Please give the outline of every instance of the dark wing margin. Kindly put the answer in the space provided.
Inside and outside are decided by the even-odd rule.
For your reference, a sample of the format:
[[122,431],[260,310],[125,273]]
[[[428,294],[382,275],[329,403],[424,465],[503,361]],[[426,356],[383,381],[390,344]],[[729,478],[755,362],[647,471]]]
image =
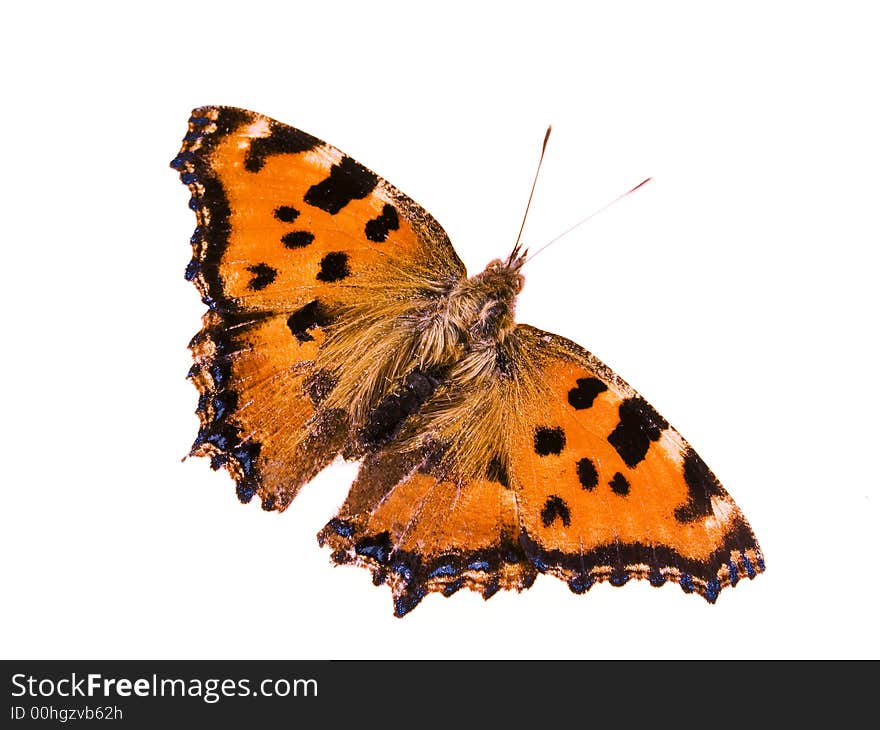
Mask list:
[[[532,585],[539,571],[529,559],[515,531],[515,507],[512,493],[498,481],[488,479],[455,486],[437,475],[436,455],[429,448],[416,454],[403,455],[389,450],[367,457],[344,505],[318,535],[319,544],[330,548],[332,561],[337,565],[356,565],[370,570],[375,586],[386,584],[391,588],[395,616],[403,617],[415,608],[427,594],[437,592],[448,598],[464,587],[479,593],[487,600],[503,589],[522,591]],[[417,533],[424,537],[419,541],[410,538]]]
[[[264,481],[260,466],[265,457],[263,443],[236,421],[236,412],[243,399],[241,376],[234,373],[234,365],[253,356],[255,331],[278,314],[270,311],[245,310],[225,293],[220,272],[221,261],[231,240],[230,204],[221,179],[222,171],[212,168],[211,154],[215,146],[226,137],[259,118],[255,113],[229,107],[201,107],[193,111],[179,152],[170,164],[190,191],[189,207],[195,212],[197,224],[191,237],[192,257],[185,271],[185,278],[195,284],[208,308],[202,328],[189,344],[195,361],[188,374],[199,391],[197,412],[200,426],[189,455],[208,456],[213,469],[226,468],[234,479],[239,500],[246,504],[260,491]],[[279,124],[249,152],[249,164],[260,164],[268,154],[310,150],[322,142],[307,134]],[[261,495],[263,509],[284,509],[291,497],[272,492]],[[253,266],[256,282],[271,272]]]

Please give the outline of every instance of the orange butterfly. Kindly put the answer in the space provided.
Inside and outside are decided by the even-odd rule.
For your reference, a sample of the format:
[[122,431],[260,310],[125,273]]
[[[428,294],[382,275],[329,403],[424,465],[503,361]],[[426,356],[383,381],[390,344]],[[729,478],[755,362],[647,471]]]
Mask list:
[[346,501],[317,537],[336,563],[369,567],[375,584],[390,584],[396,616],[404,616],[430,591],[451,595],[463,586],[489,597],[500,589],[526,589],[540,572],[554,574],[580,594],[601,580],[619,586],[636,577],[658,586],[671,581],[713,603],[721,589],[764,570],[762,553],[744,516],[699,456],[642,397],[598,359],[571,341],[514,321],[514,302],[524,282],[519,248],[470,279],[441,226],[415,202],[345,154],[310,135],[253,112],[227,107],[196,108],[179,154],[171,163],[191,192],[198,225],[192,237],[193,257],[187,270],[209,308],[191,345],[195,363],[188,374],[198,388],[200,429],[190,454],[210,457],[212,468],[225,467],[236,480],[238,497],[245,503],[257,494],[265,510],[285,510],[301,487],[338,456],[364,461]]

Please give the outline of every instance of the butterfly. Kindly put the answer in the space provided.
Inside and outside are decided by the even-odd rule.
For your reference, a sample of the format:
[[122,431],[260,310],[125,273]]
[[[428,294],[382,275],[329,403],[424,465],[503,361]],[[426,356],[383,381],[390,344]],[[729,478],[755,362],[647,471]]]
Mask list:
[[229,107],[208,106],[193,111],[181,150],[171,163],[189,189],[197,221],[186,278],[193,281],[208,309],[190,346],[194,361],[188,376],[198,388],[200,429],[190,452],[231,473],[241,502],[258,498],[264,510],[285,511],[300,489],[338,456],[362,463],[342,507],[317,536],[335,564],[354,564],[370,569],[374,584],[391,586],[395,616],[405,616],[431,591],[448,596],[465,587],[488,598],[500,590],[527,590],[541,572],[558,577],[577,595],[604,581],[619,587],[632,579],[647,579],[655,587],[670,582],[713,603],[721,590],[765,570],[762,553],[746,518],[701,458],[648,402],[592,354],[568,339],[514,321],[515,300],[523,285],[524,253],[518,248],[470,278],[442,227],[418,204],[346,154],[308,134],[256,113]]

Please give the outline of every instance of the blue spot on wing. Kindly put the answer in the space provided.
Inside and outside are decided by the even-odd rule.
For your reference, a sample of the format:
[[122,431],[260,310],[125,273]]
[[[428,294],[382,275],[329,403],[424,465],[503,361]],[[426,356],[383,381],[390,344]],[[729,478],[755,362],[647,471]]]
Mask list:
[[584,574],[585,575],[579,575],[568,581],[568,586],[571,591],[576,594],[582,594],[591,588],[594,581],[592,576]]
[[428,574],[428,578],[432,578],[444,576],[454,576],[457,572],[454,566],[450,564],[445,564],[440,566],[439,566],[433,570]]
[[680,585],[685,592],[689,593],[693,592],[695,588],[692,577],[689,573],[682,573],[679,582]]
[[173,168],[178,170],[182,168],[186,163],[194,158],[193,152],[188,151],[184,151],[186,152],[181,152],[171,161],[170,166]]
[[449,597],[463,587],[464,581],[462,578],[458,578],[450,583],[444,587],[442,592],[445,597]]
[[467,570],[476,570],[485,571],[489,569],[489,563],[483,560],[476,560],[467,565]]
[[347,521],[334,517],[328,522],[327,526],[339,535],[345,537],[350,537],[353,533],[354,529],[352,525]]
[[[223,391],[215,394],[210,400],[214,411],[213,418],[216,423],[225,420],[226,416],[236,409],[237,399],[235,392],[231,391]],[[202,400],[205,396],[204,394],[200,399],[199,409],[202,410],[204,407]]]
[[[255,448],[256,444],[248,444],[234,448],[230,453],[239,463],[245,476],[249,477],[254,475],[256,470],[255,463],[255,459],[259,448]],[[253,488],[250,492],[253,493]]]
[[214,446],[221,451],[228,451],[231,445],[227,434],[222,431],[218,432],[212,432],[205,429],[201,429],[198,434],[194,443],[194,448],[204,444],[209,444]]
[[744,553],[742,556],[743,561],[747,574],[750,579],[755,577],[756,573],[752,564],[748,557]]
[[728,567],[731,586],[735,586],[739,580],[738,571],[735,563],[731,560],[732,561],[728,561]]
[[356,547],[356,553],[360,555],[371,557],[380,562],[385,562],[388,557],[387,551],[380,545],[363,545]]
[[209,369],[212,378],[215,384],[215,387],[219,389],[225,383],[226,377],[226,370],[224,366],[218,363],[213,363]]
[[709,603],[714,603],[721,589],[720,583],[717,577],[708,580],[704,596]]
[[395,608],[394,615],[398,617],[402,617],[414,609],[426,594],[426,589],[420,585],[411,590],[395,598],[394,603]]

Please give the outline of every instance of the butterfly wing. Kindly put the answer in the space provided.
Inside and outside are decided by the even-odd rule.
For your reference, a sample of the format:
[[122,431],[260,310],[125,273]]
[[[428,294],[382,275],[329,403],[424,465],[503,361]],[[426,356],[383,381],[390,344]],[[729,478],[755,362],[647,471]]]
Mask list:
[[[365,373],[372,378],[343,389],[347,394],[358,388],[366,411],[388,395],[388,387],[406,374],[396,371],[409,344],[383,329],[466,274],[441,226],[410,198],[340,151],[303,132],[253,112],[227,107],[205,107],[194,110],[181,150],[171,163],[189,189],[198,224],[191,240],[194,254],[185,274],[196,285],[209,308],[200,331],[191,343],[195,363],[189,374],[200,392],[198,410],[201,426],[191,454],[209,456],[215,469],[225,466],[236,479],[239,498],[246,503],[257,493],[266,509],[284,509],[300,487],[344,449],[353,448],[351,416],[333,396],[344,374]],[[322,368],[322,355],[333,362],[334,368]],[[363,362],[368,355],[382,368]],[[386,348],[376,352],[377,340]]]
[[430,591],[450,595],[463,586],[490,596],[500,589],[527,589],[540,571],[558,576],[579,594],[601,580],[620,586],[635,576],[659,586],[671,580],[713,602],[721,589],[763,569],[763,557],[745,518],[699,457],[650,405],[592,355],[565,339],[522,325],[485,349],[463,347],[461,359],[441,372],[416,369],[422,352],[414,334],[466,273],[441,227],[418,205],[340,151],[300,131],[248,111],[208,106],[194,112],[181,152],[172,163],[190,189],[198,224],[192,239],[193,257],[187,271],[209,308],[191,345],[195,362],[190,374],[199,390],[200,431],[191,451],[232,472],[242,502],[258,494],[265,509],[285,509],[299,488],[338,454],[365,460],[345,504],[320,534],[337,563],[356,563],[372,569],[375,582],[391,584],[397,616],[407,613]]
[[531,386],[518,392],[515,422],[511,432],[510,470],[517,492],[524,547],[533,562],[568,582],[573,591],[582,592],[599,580],[622,586],[631,578],[646,578],[655,586],[675,581],[687,592],[695,591],[713,603],[722,588],[764,570],[763,555],[743,514],[700,457],[649,403],[599,360],[571,341],[521,324],[516,330],[520,352],[529,353],[522,376]]
[[516,493],[492,471],[461,482],[449,478],[441,455],[429,447],[403,454],[392,447],[368,457],[337,516],[319,534],[319,542],[332,550],[331,558],[337,565],[354,564],[371,570],[376,586],[386,582],[392,589],[395,616],[402,617],[410,611],[431,591],[449,596],[464,587],[490,597],[502,588],[521,590],[531,586],[538,572],[522,550]]
[[[336,563],[355,563],[372,569],[375,582],[388,582],[393,591],[397,616],[407,613],[429,592],[452,593],[464,586],[490,596],[500,589],[528,589],[538,573],[548,573],[565,580],[573,592],[582,593],[601,580],[620,586],[632,578],[648,579],[656,587],[671,581],[714,602],[721,589],[765,569],[760,548],[743,514],[694,450],[643,398],[594,356],[566,339],[520,324],[489,359],[501,365],[484,379],[451,379],[423,408],[397,445],[366,460],[346,503],[318,538],[331,546]],[[405,439],[421,437],[409,448]]]

